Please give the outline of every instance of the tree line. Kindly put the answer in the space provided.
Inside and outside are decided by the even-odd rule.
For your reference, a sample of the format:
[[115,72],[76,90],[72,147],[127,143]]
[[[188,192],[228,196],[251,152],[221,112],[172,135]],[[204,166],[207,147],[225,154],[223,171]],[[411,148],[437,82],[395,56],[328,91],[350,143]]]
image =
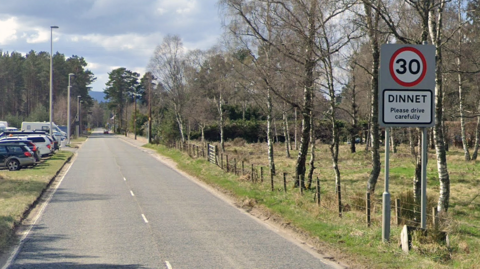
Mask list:
[[[8,121],[13,126],[20,127],[22,121],[49,121],[50,76],[50,54],[46,52],[39,52],[31,51],[24,55],[18,52],[4,52],[0,50],[0,119]],[[52,91],[53,105],[53,120],[58,124],[66,125],[67,121],[67,100],[68,74],[72,73],[76,75],[71,81],[71,107],[72,123],[76,113],[77,96],[81,95],[85,108],[93,106],[93,101],[88,94],[90,84],[96,79],[94,75],[90,70],[86,69],[87,63],[83,57],[74,55],[68,58],[63,54],[58,52],[52,57],[53,75]]]

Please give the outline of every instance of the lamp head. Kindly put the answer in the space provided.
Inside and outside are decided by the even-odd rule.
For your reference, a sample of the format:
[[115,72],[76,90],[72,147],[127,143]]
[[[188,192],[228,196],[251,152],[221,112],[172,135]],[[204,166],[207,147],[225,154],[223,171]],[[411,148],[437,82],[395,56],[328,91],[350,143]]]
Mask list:
[[51,29],[58,29],[60,27],[56,26],[51,26]]
[[75,74],[74,73],[70,73],[67,75],[71,76],[75,76]]

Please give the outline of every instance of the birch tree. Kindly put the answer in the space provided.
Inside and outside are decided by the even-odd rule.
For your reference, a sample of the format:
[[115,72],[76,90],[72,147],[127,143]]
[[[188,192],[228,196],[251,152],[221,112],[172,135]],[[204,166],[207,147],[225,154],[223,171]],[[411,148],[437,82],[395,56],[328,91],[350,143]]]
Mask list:
[[151,57],[148,69],[156,78],[158,82],[162,84],[163,89],[167,92],[167,95],[174,109],[175,119],[178,125],[179,130],[182,142],[185,142],[184,123],[184,119],[183,115],[184,109],[184,105],[188,97],[185,88],[185,80],[184,76],[185,64],[185,54],[183,44],[179,36],[167,35],[163,40],[162,44],[157,46],[152,57]]
[[[323,24],[335,19],[348,8],[350,3],[330,1],[322,1],[300,0],[278,1],[262,0],[258,1],[240,0],[222,0],[221,4],[226,7],[230,31],[239,39],[242,44],[256,44],[260,46],[267,44],[271,49],[297,63],[301,68],[301,80],[299,84],[303,89],[303,102],[297,103],[286,98],[274,87],[270,81],[266,81],[272,93],[292,106],[297,108],[302,116],[302,127],[299,151],[295,167],[296,178],[304,177],[306,170],[306,158],[310,141],[310,113],[313,108],[311,96],[315,86],[316,73],[315,71],[322,56],[320,44],[320,30]],[[298,179],[295,185],[298,186]]]

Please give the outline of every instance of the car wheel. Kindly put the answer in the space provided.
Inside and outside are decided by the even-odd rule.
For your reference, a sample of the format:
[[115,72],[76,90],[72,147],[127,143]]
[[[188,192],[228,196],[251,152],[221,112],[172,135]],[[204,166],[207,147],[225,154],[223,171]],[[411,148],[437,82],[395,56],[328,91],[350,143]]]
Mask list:
[[20,164],[18,160],[11,159],[13,160],[9,160],[7,166],[10,171],[15,171],[20,169]]

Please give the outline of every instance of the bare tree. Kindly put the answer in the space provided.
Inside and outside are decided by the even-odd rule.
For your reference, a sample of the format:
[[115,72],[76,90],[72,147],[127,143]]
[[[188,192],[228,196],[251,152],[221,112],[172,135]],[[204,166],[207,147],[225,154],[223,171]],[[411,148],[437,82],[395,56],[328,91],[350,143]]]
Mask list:
[[185,140],[183,111],[187,98],[187,94],[185,90],[185,80],[184,76],[185,64],[185,56],[183,44],[179,36],[166,35],[161,45],[157,46],[151,59],[149,65],[149,70],[156,78],[159,83],[161,83],[174,109],[175,116],[181,137],[183,143]]
[[[221,4],[227,8],[229,19],[229,28],[235,37],[239,39],[242,44],[255,44],[259,47],[268,44],[272,50],[284,56],[297,63],[302,68],[301,83],[303,90],[303,102],[299,103],[289,99],[282,95],[269,79],[265,81],[271,92],[292,106],[298,108],[302,116],[302,127],[300,147],[295,168],[296,177],[304,177],[306,170],[306,158],[310,141],[310,113],[313,108],[313,103],[311,98],[316,76],[316,70],[319,62],[324,56],[320,42],[321,27],[336,18],[350,7],[350,3],[331,1],[319,1],[301,0],[279,1],[264,0],[258,1],[234,0],[222,0]],[[300,185],[297,179],[296,186]]]

